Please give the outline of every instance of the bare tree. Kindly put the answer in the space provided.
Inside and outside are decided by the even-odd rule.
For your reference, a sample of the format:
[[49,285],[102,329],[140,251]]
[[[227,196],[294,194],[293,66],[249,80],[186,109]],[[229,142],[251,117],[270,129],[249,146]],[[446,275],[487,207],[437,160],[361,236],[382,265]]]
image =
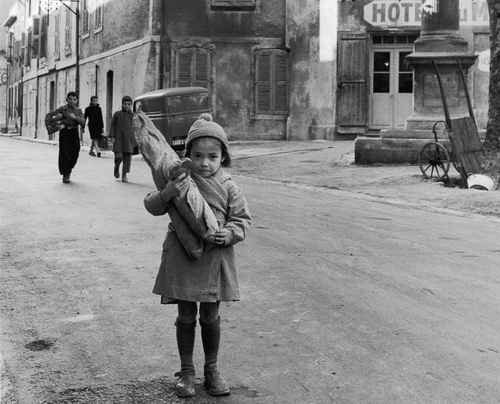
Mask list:
[[484,173],[490,176],[497,184],[496,189],[500,189],[500,2],[497,0],[487,0],[489,10],[490,24],[490,48],[491,52],[490,67],[489,100],[488,122],[485,142]]

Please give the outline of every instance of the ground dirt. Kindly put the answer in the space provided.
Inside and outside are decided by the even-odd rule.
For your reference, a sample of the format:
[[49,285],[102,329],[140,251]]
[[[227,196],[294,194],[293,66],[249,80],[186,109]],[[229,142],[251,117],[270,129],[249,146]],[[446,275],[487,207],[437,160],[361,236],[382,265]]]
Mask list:
[[338,142],[314,141],[310,142],[293,141],[289,142],[236,142],[231,146],[234,158],[232,172],[262,179],[301,184],[345,191],[370,196],[386,203],[405,204],[421,209],[444,210],[473,214],[478,214],[500,218],[500,191],[483,191],[459,187],[460,177],[457,171],[451,166],[449,173],[450,180],[446,182],[424,178],[418,165],[354,165],[354,141]]

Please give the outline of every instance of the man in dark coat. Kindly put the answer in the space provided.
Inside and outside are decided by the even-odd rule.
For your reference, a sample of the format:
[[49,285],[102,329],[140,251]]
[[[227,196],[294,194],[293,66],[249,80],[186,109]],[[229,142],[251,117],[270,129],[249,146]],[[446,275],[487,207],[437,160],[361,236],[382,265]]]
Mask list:
[[122,98],[122,109],[114,113],[110,126],[109,137],[113,143],[113,150],[115,157],[114,174],[115,178],[119,178],[119,171],[120,165],[123,161],[122,176],[122,182],[128,182],[127,174],[130,170],[134,146],[133,125],[132,127],[133,112],[131,111],[132,103],[132,99],[129,95]]
[[[49,133],[53,133],[60,129],[59,138],[59,151],[58,164],[63,183],[69,183],[72,170],[76,164],[80,150],[80,140],[79,126],[85,126],[85,121],[82,110],[78,106],[78,94],[72,91],[68,93],[66,98],[67,104],[58,108],[53,111],[48,113],[45,118],[45,124]],[[52,124],[56,122],[56,127]]]
[[[102,111],[98,103],[98,96],[92,96],[91,98],[90,105],[85,109],[84,116],[86,122],[88,119],[88,126],[91,140],[90,155],[100,157],[101,155],[99,148],[99,141],[104,131],[104,125],[103,120]],[[83,127],[82,134],[84,133],[86,127]]]

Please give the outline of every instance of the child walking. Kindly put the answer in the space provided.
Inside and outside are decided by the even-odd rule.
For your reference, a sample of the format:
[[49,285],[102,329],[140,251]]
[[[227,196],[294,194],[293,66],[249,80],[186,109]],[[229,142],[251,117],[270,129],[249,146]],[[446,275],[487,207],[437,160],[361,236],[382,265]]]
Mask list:
[[[220,225],[214,243],[206,242],[203,255],[197,261],[188,255],[176,234],[175,229],[170,222],[164,243],[161,262],[153,293],[160,295],[162,304],[177,304],[176,337],[181,367],[175,393],[180,397],[190,397],[195,395],[193,353],[195,337],[196,318],[199,310],[199,321],[205,358],[204,371],[205,387],[212,396],[226,395],[230,393],[228,385],[221,376],[217,367],[218,356],[221,334],[219,308],[221,301],[238,301],[240,297],[236,262],[233,245],[244,239],[250,226],[251,219],[246,199],[241,190],[222,167],[230,167],[229,145],[225,132],[221,126],[212,121],[210,114],[203,114],[191,127],[186,140],[186,156],[193,161],[190,175],[202,195],[213,211]],[[144,201],[146,209],[153,215],[163,215],[168,212],[172,198],[185,192],[189,184],[189,176],[182,174],[174,180],[169,181],[163,190],[149,192]]]
[[120,165],[123,161],[122,174],[122,182],[128,182],[127,175],[130,171],[134,146],[133,128],[132,124],[133,112],[131,111],[132,103],[132,99],[129,95],[122,98],[122,109],[114,113],[110,124],[109,137],[113,143],[113,151],[115,156],[114,163],[114,177],[118,179],[120,177],[119,172]]

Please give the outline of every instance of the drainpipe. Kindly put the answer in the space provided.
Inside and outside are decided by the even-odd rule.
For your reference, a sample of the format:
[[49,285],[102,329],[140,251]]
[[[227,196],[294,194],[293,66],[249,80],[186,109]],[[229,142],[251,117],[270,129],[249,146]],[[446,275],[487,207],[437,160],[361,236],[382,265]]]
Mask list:
[[7,79],[5,84],[6,88],[6,101],[5,110],[6,118],[5,116],[6,122],[6,133],[8,133],[9,107],[9,87],[10,83],[9,70],[9,66],[10,64],[7,60],[6,67],[6,71]]

